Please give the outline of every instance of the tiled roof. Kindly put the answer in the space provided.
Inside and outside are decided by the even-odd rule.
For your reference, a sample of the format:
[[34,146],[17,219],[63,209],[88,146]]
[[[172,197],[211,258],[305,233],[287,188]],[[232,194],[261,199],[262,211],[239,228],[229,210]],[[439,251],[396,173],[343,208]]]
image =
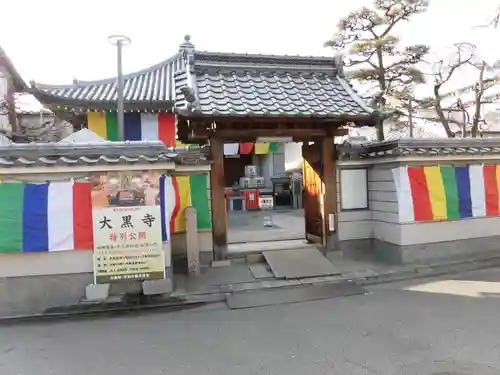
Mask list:
[[468,139],[402,139],[395,141],[369,142],[362,144],[351,144],[347,143],[337,147],[337,155],[340,160],[354,160],[378,158],[390,156],[397,157],[413,155],[430,156],[463,155],[496,155],[500,154],[500,140],[492,138],[488,139],[482,138]]
[[[318,117],[365,117],[373,113],[373,109],[366,104],[343,77],[339,64],[334,58],[216,53],[196,51],[188,36],[180,47],[179,52],[170,59],[145,70],[125,76],[125,109],[142,110],[169,109],[172,104],[184,115],[230,116],[295,116]],[[44,103],[65,106],[80,106],[89,109],[116,109],[116,78],[92,82],[79,81],[67,86],[55,86],[32,83],[34,94]]]
[[197,100],[192,106],[193,113],[214,116],[293,116],[316,117],[357,117],[370,115],[373,110],[355,91],[338,70],[336,61],[332,58],[318,57],[304,57],[194,52],[191,63],[187,68],[192,72],[192,87]]
[[[124,109],[170,109],[174,95],[173,76],[174,72],[183,68],[183,61],[179,53],[169,59],[146,69],[133,73],[124,76]],[[75,81],[70,85],[49,85],[32,82],[32,92],[43,103],[76,106],[80,105],[92,109],[115,109],[117,98],[117,82],[116,78],[94,81]]]
[[177,152],[170,152],[161,141],[111,142],[106,142],[80,143],[76,144],[68,143],[40,143],[0,145],[0,168],[5,168],[23,166],[27,167],[34,166],[88,165],[96,165],[109,164],[113,165],[143,163],[156,164],[154,163],[174,162],[178,164],[208,164],[207,156],[203,149],[191,151]]

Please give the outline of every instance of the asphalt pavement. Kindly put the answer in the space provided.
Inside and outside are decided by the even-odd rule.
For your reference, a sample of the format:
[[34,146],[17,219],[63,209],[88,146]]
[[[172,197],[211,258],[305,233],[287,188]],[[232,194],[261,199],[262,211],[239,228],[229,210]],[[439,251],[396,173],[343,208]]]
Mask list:
[[143,375],[167,374],[194,375],[256,374],[303,375],[329,374],[354,375],[360,374],[400,375],[487,375],[500,374],[500,269],[489,269],[449,277],[416,280],[368,287],[371,294],[311,302],[229,311],[222,302],[195,309],[172,312],[141,313],[127,316],[12,324],[0,327],[0,374],[33,375]]

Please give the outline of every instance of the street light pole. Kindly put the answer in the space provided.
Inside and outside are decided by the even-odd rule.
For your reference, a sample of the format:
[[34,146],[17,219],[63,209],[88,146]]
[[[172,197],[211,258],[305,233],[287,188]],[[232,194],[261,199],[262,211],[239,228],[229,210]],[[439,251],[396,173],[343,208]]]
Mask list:
[[126,36],[122,35],[113,35],[107,38],[109,42],[117,47],[117,117],[118,131],[119,141],[125,141],[124,130],[124,87],[122,67],[122,48],[131,44],[131,39]]
[[414,136],[413,114],[413,111],[412,98],[410,94],[408,97],[408,120],[409,128],[410,138],[413,138]]

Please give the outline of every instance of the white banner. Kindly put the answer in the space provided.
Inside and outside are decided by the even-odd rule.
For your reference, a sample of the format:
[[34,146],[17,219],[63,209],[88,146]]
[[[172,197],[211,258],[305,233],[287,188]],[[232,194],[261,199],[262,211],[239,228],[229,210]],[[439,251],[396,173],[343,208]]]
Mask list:
[[161,218],[160,206],[133,206],[131,207],[111,207],[93,208],[94,261],[94,279],[96,284],[123,281],[165,279],[165,254],[162,247]]

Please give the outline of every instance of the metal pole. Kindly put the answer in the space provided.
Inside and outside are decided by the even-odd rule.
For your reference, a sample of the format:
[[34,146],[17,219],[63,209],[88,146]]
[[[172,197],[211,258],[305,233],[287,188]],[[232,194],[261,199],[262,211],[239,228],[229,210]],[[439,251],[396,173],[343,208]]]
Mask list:
[[108,38],[109,42],[117,47],[117,115],[118,135],[119,141],[125,141],[124,126],[124,84],[122,68],[122,50],[124,46],[130,45],[131,41],[127,36],[121,35],[113,35]]
[[413,117],[412,98],[413,97],[409,96],[408,101],[408,118],[409,128],[410,138],[413,138],[414,136]]
[[123,45],[121,40],[117,40],[117,115],[118,131],[119,141],[125,141],[124,130],[124,95],[123,90],[124,88],[122,66],[122,49]]

